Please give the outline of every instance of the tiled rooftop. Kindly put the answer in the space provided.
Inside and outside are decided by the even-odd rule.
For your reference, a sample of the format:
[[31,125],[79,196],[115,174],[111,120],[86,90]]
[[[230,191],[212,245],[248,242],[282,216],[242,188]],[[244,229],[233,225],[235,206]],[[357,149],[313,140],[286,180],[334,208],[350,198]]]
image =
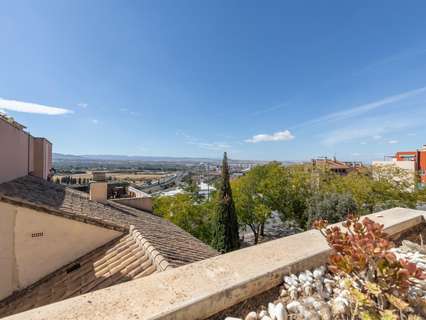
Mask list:
[[14,293],[0,302],[0,317],[20,312],[107,287],[136,278],[143,277],[170,267],[176,267],[216,256],[217,252],[172,223],[150,213],[135,209],[110,201],[106,204],[90,201],[87,194],[31,176],[26,176],[0,185],[0,201],[41,211],[74,220],[120,231],[125,235],[93,251],[52,273],[28,287]]
[[106,204],[90,201],[89,196],[85,193],[78,191],[34,177],[26,176],[0,185],[0,201],[6,201],[21,206],[26,206],[38,210],[42,210],[48,213],[124,232],[128,232],[131,225],[163,255],[171,266],[175,267],[218,255],[218,253],[210,247],[172,223],[150,213],[135,209],[110,201]]
[[317,163],[315,164],[320,165],[325,165],[332,169],[350,169],[350,167],[346,164],[340,161],[328,159],[319,159],[314,161]]
[[156,268],[149,259],[148,255],[141,249],[134,237],[129,235],[125,235],[91,252],[45,277],[29,287],[12,295],[0,302],[0,317],[21,312],[82,294],[100,289],[134,279],[149,275],[156,272]]

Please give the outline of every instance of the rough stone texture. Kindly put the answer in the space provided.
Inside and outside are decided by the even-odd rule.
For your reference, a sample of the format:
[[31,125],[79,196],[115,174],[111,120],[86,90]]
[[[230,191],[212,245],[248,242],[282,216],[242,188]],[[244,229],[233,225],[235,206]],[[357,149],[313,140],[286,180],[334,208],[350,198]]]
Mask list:
[[[285,274],[294,273],[317,266],[325,262],[331,250],[318,231],[312,230],[291,236],[202,261],[162,272],[147,277],[108,288],[16,315],[9,319],[91,319],[95,320],[124,319],[166,319],[180,320],[203,319],[229,307],[278,285]],[[389,234],[403,232],[414,225],[423,221],[423,211],[397,208],[368,216],[384,224]]]

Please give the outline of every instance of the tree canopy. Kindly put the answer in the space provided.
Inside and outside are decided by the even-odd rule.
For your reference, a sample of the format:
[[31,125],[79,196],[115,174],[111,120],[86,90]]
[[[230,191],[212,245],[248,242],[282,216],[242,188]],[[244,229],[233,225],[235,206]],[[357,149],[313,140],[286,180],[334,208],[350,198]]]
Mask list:
[[214,217],[213,225],[212,246],[220,252],[229,252],[239,248],[240,244],[239,239],[239,227],[232,194],[232,193],[227,155],[225,151],[222,164],[222,172],[220,186],[217,194],[216,213]]
[[311,221],[316,218],[323,218],[333,222],[344,220],[348,213],[363,215],[398,206],[414,208],[418,202],[426,202],[426,191],[413,188],[413,184],[405,172],[391,168],[367,168],[355,171],[345,176],[341,176],[326,170],[318,171],[309,164],[286,166],[276,162],[255,166],[243,176],[230,181],[228,162],[225,153],[222,169],[222,176],[218,184],[216,194],[208,199],[202,199],[197,196],[197,187],[193,182],[186,188],[187,194],[155,199],[153,210],[222,252],[228,252],[239,247],[238,231],[240,226],[247,226],[253,233],[256,244],[262,234],[263,227],[273,212],[278,213],[282,221],[306,229],[311,228]]

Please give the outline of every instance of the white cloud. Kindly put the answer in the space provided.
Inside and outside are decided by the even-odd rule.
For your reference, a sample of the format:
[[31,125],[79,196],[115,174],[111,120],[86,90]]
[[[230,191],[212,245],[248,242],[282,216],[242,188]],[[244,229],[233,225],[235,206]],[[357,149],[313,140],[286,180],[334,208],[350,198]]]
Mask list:
[[88,104],[86,103],[80,102],[82,103],[78,103],[77,105],[82,108],[87,108],[88,106]]
[[244,140],[249,143],[254,143],[272,141],[286,141],[291,140],[295,138],[293,134],[288,130],[284,130],[286,131],[282,131],[271,134],[259,134],[254,136],[250,139]]
[[357,152],[353,152],[355,153],[352,153],[352,157],[353,156],[357,157],[361,155],[361,154]]
[[363,141],[359,144],[363,145],[367,145],[367,142]]
[[391,144],[396,144],[400,141],[396,140],[389,140],[388,143]]
[[3,109],[18,112],[31,113],[51,115],[61,115],[71,113],[74,111],[63,108],[47,106],[33,103],[19,101],[13,100],[0,99],[0,108]]
[[372,139],[377,140],[383,139],[382,138],[382,136],[380,135],[374,135],[372,138]]
[[92,122],[94,124],[98,124],[99,122],[99,120],[95,119],[93,119]]

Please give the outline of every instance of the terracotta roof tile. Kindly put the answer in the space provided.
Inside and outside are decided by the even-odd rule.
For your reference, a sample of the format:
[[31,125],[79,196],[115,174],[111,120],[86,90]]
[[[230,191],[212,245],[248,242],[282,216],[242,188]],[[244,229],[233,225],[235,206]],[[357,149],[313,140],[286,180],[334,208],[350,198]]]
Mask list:
[[216,256],[217,252],[172,223],[150,213],[135,209],[112,202],[105,204],[90,201],[87,194],[31,176],[26,176],[0,185],[0,200],[19,206],[23,206],[63,217],[120,231],[127,234],[89,253],[43,278],[30,286],[11,295],[0,302],[0,317],[24,311],[130,280],[150,275],[155,272]]
[[175,267],[219,255],[216,251],[169,221],[163,219],[150,213],[135,209],[110,201],[106,204],[90,201],[86,193],[78,191],[34,177],[26,176],[0,185],[0,201],[7,201],[20,206],[26,206],[52,214],[125,232],[133,225],[138,232],[155,247],[158,252],[164,257],[171,266]]
[[149,275],[157,271],[147,254],[141,249],[136,240],[132,235],[125,235],[89,253],[43,278],[25,289],[13,294],[0,302],[0,317],[6,316],[38,307],[82,294],[100,289],[130,280]]

